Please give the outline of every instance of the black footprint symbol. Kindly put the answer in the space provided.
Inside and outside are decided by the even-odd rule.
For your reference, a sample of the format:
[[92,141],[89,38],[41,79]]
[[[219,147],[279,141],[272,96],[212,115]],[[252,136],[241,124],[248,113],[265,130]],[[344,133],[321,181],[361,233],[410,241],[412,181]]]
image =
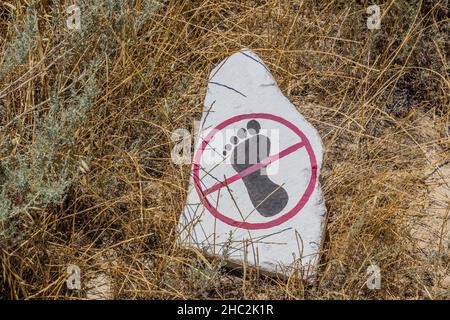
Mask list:
[[[252,120],[247,123],[247,131],[243,128],[239,129],[236,136],[234,136],[230,139],[232,144],[227,144],[223,153],[225,156],[233,149],[231,160],[232,165],[235,171],[239,173],[257,163],[268,157],[270,153],[270,139],[264,135],[259,133],[261,127],[258,121]],[[271,217],[281,212],[287,204],[288,200],[288,195],[285,189],[270,180],[265,171],[265,167],[258,170],[242,178],[247,190],[253,205],[260,214],[265,217]]]

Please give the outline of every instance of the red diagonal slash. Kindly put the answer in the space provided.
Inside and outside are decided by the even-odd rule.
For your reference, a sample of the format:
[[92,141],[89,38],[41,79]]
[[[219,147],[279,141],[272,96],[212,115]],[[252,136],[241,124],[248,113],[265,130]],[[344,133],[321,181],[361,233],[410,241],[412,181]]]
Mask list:
[[243,178],[248,175],[256,171],[257,171],[273,162],[274,162],[286,156],[304,146],[306,145],[303,141],[293,145],[287,148],[275,155],[270,156],[266,158],[260,162],[255,164],[244,170],[234,175],[222,182],[216,184],[210,188],[202,192],[205,196],[218,190],[223,187],[227,186],[236,181]]

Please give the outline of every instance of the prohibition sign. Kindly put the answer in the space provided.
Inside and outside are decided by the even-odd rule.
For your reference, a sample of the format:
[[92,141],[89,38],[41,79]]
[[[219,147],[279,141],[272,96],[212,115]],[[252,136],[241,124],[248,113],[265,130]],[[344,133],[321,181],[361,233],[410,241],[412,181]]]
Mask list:
[[[316,158],[311,145],[308,139],[304,133],[292,123],[285,119],[272,114],[262,113],[249,113],[235,116],[226,120],[218,125],[207,135],[194,155],[193,177],[196,190],[202,203],[216,218],[229,225],[240,228],[247,229],[265,229],[273,227],[285,222],[295,216],[305,205],[309,199],[314,189],[317,179],[317,165]],[[277,218],[268,222],[256,223],[252,223],[244,221],[237,221],[228,217],[213,207],[207,198],[208,195],[264,167],[294,152],[303,147],[306,149],[309,157],[311,169],[311,176],[306,189],[304,193],[294,207],[286,213],[282,214]],[[271,120],[280,123],[288,128],[292,131],[300,138],[300,142],[294,144],[275,155],[270,156],[242,171],[221,182],[218,183],[207,189],[203,189],[199,175],[202,155],[207,146],[217,132],[236,122],[249,119],[262,119]]]

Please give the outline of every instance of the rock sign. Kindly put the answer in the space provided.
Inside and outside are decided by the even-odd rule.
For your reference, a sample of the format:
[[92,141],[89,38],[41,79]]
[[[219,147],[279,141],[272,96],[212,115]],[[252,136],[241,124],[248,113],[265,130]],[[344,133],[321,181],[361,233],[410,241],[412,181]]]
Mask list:
[[282,93],[268,69],[256,54],[248,50],[241,50],[221,62],[210,75],[200,129],[197,135],[188,198],[179,222],[180,244],[195,247],[214,255],[221,255],[231,262],[257,266],[264,271],[287,275],[297,268],[302,271],[305,278],[314,275],[320,251],[323,226],[326,210],[318,180],[323,156],[323,147],[317,131],[303,117]]

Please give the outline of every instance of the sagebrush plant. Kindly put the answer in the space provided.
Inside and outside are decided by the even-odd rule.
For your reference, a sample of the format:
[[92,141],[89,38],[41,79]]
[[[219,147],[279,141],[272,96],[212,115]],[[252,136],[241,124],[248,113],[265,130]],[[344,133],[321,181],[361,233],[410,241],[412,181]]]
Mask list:
[[[448,210],[448,200],[433,202],[429,196],[435,185],[448,185],[448,178],[441,171],[448,160],[449,140],[448,1],[376,1],[382,12],[381,30],[366,30],[366,8],[372,1],[310,0],[303,1],[259,0],[130,1],[120,0],[34,1],[13,0],[0,6],[0,297],[13,299],[32,298],[64,299],[89,297],[90,280],[109,281],[107,298],[285,298],[289,299],[320,298],[359,299],[448,298],[448,234],[438,231],[434,249],[423,247],[413,230],[426,224],[429,210]],[[316,283],[305,283],[295,274],[287,278],[268,277],[247,266],[242,273],[225,265],[225,258],[207,259],[202,252],[177,246],[176,226],[187,192],[191,166],[179,166],[171,161],[172,132],[179,128],[192,129],[192,123],[200,118],[209,72],[223,59],[243,47],[252,49],[264,60],[283,92],[318,130],[326,148],[321,180],[328,212],[327,230]],[[83,276],[81,292],[68,292],[65,283],[68,264],[79,265]],[[368,265],[376,264],[382,273],[382,289],[370,291],[365,285]],[[66,7],[76,4],[81,8],[81,30],[68,29]],[[433,185],[426,182],[430,172],[440,173]],[[437,230],[447,230],[445,213]],[[424,133],[426,120],[431,129]]]
[[25,15],[22,23],[13,24],[13,37],[12,41],[7,43],[4,49],[5,51],[1,65],[0,72],[0,78],[16,66],[25,62],[29,54],[35,43],[38,31],[37,22],[37,13],[33,5],[27,7]]
[[[72,149],[75,142],[74,136],[76,131],[85,121],[90,107],[97,95],[95,80],[92,74],[81,92],[77,91],[73,88],[70,96],[63,107],[56,91],[50,93],[49,111],[36,119],[34,136],[33,141],[24,145],[21,149],[16,151],[12,156],[0,162],[3,173],[3,177],[0,187],[0,223],[5,226],[20,215],[29,214],[34,210],[51,206],[57,206],[61,205],[72,182],[72,175],[77,165],[77,161],[74,157]],[[11,239],[11,235],[20,236],[20,231],[5,227],[0,235]]]

